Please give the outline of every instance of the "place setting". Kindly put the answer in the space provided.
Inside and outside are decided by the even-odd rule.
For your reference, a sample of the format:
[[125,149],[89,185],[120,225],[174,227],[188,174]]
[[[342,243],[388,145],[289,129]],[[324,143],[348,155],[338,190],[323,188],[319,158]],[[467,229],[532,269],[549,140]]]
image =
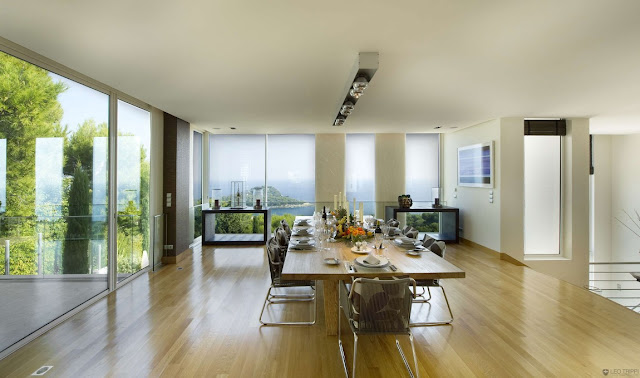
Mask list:
[[294,226],[297,227],[309,227],[313,226],[313,221],[310,219],[302,218],[300,219],[296,219],[294,223]]
[[314,239],[307,238],[295,239],[292,238],[290,241],[290,249],[295,250],[315,250],[316,248],[316,244]]
[[292,231],[292,236],[297,236],[295,237],[302,236],[309,236],[313,235],[314,231],[314,229],[312,228],[302,228],[294,227]]

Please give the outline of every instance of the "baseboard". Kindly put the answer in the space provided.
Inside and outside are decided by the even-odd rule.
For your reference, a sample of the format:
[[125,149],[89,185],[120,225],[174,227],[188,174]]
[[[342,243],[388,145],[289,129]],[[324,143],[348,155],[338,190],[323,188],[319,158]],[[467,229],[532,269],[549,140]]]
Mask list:
[[460,238],[461,243],[490,254],[502,260],[518,266],[525,266],[527,265],[519,261],[506,253],[502,253],[469,240],[468,239]]
[[192,250],[190,247],[176,256],[162,256],[161,260],[163,264],[176,264],[180,262],[185,259],[188,255],[192,253]]

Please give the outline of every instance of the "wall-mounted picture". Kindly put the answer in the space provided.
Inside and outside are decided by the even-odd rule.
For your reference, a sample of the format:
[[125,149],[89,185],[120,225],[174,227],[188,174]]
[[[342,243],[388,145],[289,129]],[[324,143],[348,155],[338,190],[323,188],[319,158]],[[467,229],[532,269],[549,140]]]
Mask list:
[[485,143],[477,144],[458,148],[458,186],[482,187],[487,188],[493,188],[493,141]]

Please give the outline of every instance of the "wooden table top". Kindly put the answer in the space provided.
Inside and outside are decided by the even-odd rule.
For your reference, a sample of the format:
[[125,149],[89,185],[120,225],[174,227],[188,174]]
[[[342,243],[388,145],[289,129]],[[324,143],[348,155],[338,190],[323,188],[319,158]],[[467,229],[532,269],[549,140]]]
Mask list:
[[[415,279],[465,278],[465,272],[444,259],[429,251],[422,252],[419,256],[411,256],[406,254],[406,250],[396,246],[390,241],[385,242],[386,249],[384,250],[391,263],[397,267],[397,271],[392,271],[388,268],[379,268],[369,269],[356,265],[357,273],[349,272],[344,265],[345,261],[352,262],[358,257],[366,255],[351,252],[351,243],[343,241],[338,241],[333,243],[326,243],[332,248],[328,251],[288,250],[282,272],[282,279],[289,280],[345,280],[351,277],[382,277],[407,275]],[[328,265],[323,260],[329,257],[335,257],[341,260],[339,265]]]

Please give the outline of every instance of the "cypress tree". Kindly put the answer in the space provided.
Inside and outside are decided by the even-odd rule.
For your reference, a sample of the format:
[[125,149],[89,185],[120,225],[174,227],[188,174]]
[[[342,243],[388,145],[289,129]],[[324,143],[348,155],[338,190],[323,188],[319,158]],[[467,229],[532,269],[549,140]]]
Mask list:
[[91,223],[90,212],[90,207],[91,199],[89,187],[89,176],[79,163],[74,170],[73,181],[70,188],[69,197],[69,217],[64,247],[63,262],[63,274],[85,274],[89,273],[89,233]]

